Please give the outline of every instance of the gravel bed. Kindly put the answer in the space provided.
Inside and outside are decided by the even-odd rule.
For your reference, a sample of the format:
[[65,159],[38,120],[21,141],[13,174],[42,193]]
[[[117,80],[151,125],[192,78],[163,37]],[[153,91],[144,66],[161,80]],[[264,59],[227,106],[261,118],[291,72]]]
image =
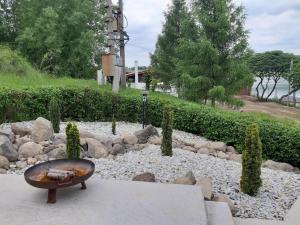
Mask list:
[[[150,172],[156,175],[157,182],[170,183],[177,177],[182,176],[191,169],[197,178],[204,176],[212,178],[213,190],[213,194],[227,194],[233,201],[238,210],[235,216],[245,218],[257,218],[275,220],[283,220],[287,212],[295,202],[300,193],[300,174],[289,173],[262,168],[263,186],[256,197],[251,197],[240,192],[239,184],[241,173],[241,164],[231,161],[224,160],[210,156],[198,154],[175,148],[173,157],[162,157],[159,146],[150,145],[150,146],[140,151],[126,153],[125,155],[119,155],[112,159],[92,159],[96,165],[96,172],[92,179],[108,179],[131,180],[136,175],[145,172]],[[77,123],[80,129],[100,134],[111,135],[111,123]],[[198,136],[179,131],[174,131],[174,134],[178,139],[194,143],[202,142],[206,140]],[[140,124],[125,123],[120,122],[117,127],[119,135],[125,133],[131,133],[142,128]],[[23,174],[24,170],[9,171],[9,173],[18,174]],[[10,124],[2,124],[0,128],[8,128]],[[31,126],[33,122],[25,122],[24,125]],[[63,129],[66,124],[62,124]]]

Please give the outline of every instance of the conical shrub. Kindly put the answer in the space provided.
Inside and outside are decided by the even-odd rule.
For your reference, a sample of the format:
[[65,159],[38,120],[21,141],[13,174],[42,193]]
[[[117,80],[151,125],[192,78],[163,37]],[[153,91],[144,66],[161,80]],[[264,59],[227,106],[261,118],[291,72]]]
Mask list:
[[112,118],[112,134],[115,135],[116,135],[116,120],[114,116]]
[[60,116],[61,116],[60,112],[60,108],[58,102],[55,98],[52,98],[49,105],[49,113],[51,124],[52,122],[53,129],[55,133],[59,133],[60,129]]
[[171,156],[173,155],[172,148],[172,141],[173,117],[173,113],[170,107],[168,105],[164,107],[162,125],[162,136],[163,134],[161,149],[163,157],[164,156]]
[[67,155],[68,159],[79,159],[80,157],[80,136],[79,131],[76,125],[72,123],[69,123],[66,128],[67,144]]
[[245,148],[242,155],[242,175],[240,183],[241,188],[242,192],[243,192],[251,196],[258,194],[259,189],[262,185],[261,173],[262,155],[262,145],[259,134],[259,129],[257,124],[252,124],[246,131]]

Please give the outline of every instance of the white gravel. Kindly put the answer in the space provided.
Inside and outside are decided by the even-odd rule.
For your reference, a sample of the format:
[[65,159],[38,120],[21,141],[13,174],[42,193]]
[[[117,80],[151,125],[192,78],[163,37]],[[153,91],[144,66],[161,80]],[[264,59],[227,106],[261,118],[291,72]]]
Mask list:
[[[158,146],[151,145],[141,151],[127,153],[124,155],[119,155],[114,159],[101,159],[97,160],[93,159],[96,165],[96,170],[94,178],[110,179],[131,180],[135,175],[145,172],[151,172],[155,174],[158,182],[166,183],[171,182],[177,177],[184,175],[186,172],[192,170],[196,177],[211,177],[213,182],[213,194],[226,194],[231,198],[238,209],[236,216],[246,218],[256,218],[276,220],[282,220],[297,198],[300,194],[300,175],[298,174],[277,171],[264,168],[262,170],[263,186],[256,197],[251,197],[240,192],[239,184],[241,173],[241,164],[231,161],[224,160],[210,156],[198,154],[175,148],[173,157],[162,157]],[[111,123],[77,123],[80,129],[101,134],[111,135]],[[195,135],[179,131],[174,131],[174,134],[177,138],[186,142],[196,143],[205,141],[205,139]],[[117,126],[118,134],[131,133],[137,130],[141,129],[141,125],[121,122]],[[8,128],[9,124],[2,124],[0,128]],[[10,172],[15,173],[22,174],[24,170]],[[25,122],[26,126],[31,126],[32,122]],[[62,124],[63,129],[66,124]]]

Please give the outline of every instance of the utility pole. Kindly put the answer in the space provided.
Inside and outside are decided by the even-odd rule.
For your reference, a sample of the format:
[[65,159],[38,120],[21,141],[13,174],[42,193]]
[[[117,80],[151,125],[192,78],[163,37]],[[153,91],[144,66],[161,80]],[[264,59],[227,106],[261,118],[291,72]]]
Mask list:
[[124,13],[123,0],[119,0],[119,25],[120,43],[120,55],[122,64],[121,81],[121,87],[126,88],[126,75],[125,58],[125,44],[124,19]]

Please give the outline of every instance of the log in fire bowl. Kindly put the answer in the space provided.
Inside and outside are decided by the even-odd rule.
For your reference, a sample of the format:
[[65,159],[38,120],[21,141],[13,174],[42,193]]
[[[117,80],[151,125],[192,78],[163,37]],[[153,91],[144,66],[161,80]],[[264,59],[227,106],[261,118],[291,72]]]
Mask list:
[[92,161],[82,159],[78,160],[69,160],[63,159],[61,160],[48,161],[34,166],[26,170],[24,174],[25,179],[27,183],[35,187],[39,188],[48,189],[48,199],[47,203],[56,203],[56,190],[61,188],[65,188],[79,184],[83,185],[81,189],[86,189],[85,181],[93,175],[95,169],[95,165]]

